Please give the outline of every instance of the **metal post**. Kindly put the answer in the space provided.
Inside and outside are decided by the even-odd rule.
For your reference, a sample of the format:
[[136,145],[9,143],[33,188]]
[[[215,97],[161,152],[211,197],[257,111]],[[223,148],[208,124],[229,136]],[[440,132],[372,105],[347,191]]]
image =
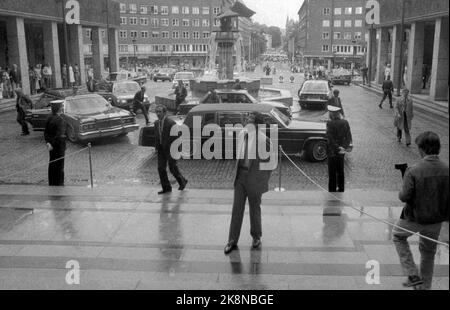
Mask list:
[[373,50],[373,46],[374,42],[373,41],[373,37],[374,25],[372,24],[371,26],[369,38],[370,45],[369,48],[369,57],[368,76],[368,87],[371,87],[372,69],[373,70],[372,64]]
[[[109,0],[105,0],[106,2],[106,17],[107,25],[106,32],[106,36],[108,44],[108,70],[110,74],[111,72],[111,66],[112,58],[111,44],[109,34]],[[117,64],[118,66],[120,65],[118,64]],[[103,62],[103,59],[102,60]]]
[[400,55],[399,68],[398,70],[399,74],[397,80],[397,97],[401,96],[400,95],[400,90],[402,86],[402,81],[404,69],[403,66],[403,49],[404,33],[404,29],[405,9],[405,0],[402,0],[402,4],[401,8],[402,12],[401,22],[400,33]]
[[91,189],[92,187],[93,189],[93,172],[92,165],[91,148],[91,143],[88,143],[89,159],[90,176]]
[[281,180],[282,176],[281,172],[281,165],[282,151],[282,147],[280,144],[279,148],[278,161],[278,166],[279,182],[279,186],[273,190],[277,191],[275,192],[284,192],[285,190],[285,189],[281,187]]
[[[64,38],[65,52],[66,72],[67,76],[66,81],[68,87],[70,84],[70,74],[69,65],[70,67],[69,61],[68,42],[68,32],[66,20],[65,15],[65,6],[66,2],[65,0],[61,0],[62,6],[62,14],[64,29]],[[75,83],[76,85],[76,80]]]

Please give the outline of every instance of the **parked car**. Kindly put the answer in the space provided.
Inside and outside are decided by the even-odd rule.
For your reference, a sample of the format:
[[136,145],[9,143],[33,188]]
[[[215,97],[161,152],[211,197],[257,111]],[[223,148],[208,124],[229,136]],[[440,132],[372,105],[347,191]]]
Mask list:
[[352,75],[351,71],[344,69],[334,69],[329,73],[328,78],[333,85],[341,84],[344,85],[350,85],[352,80]]
[[182,71],[176,73],[173,79],[173,83],[172,88],[175,88],[180,80],[182,81],[186,88],[189,88],[190,86],[190,82],[191,80],[195,80],[195,76],[193,72],[187,71]]
[[164,68],[163,69],[159,69],[157,73],[156,71],[153,76],[153,81],[156,82],[160,80],[164,82],[165,81],[169,81],[170,83],[173,79],[174,74],[172,69]]
[[[234,135],[225,134],[225,125],[229,124],[233,125],[244,124],[247,115],[251,112],[259,112],[263,114],[267,123],[278,125],[278,143],[282,146],[284,151],[289,155],[305,154],[308,160],[315,161],[324,161],[327,157],[326,124],[322,122],[311,122],[294,120],[289,118],[272,106],[267,104],[244,104],[220,103],[216,104],[201,104],[195,107],[185,116],[171,116],[179,125],[183,124],[187,126],[190,131],[189,140],[181,140],[185,143],[189,143],[191,146],[190,152],[181,155],[193,158],[200,151],[201,147],[211,136],[201,136],[201,141],[197,141],[194,136],[194,116],[200,117],[202,129],[209,124],[217,124],[222,130],[222,148],[223,152],[235,154],[236,138],[239,131],[237,129]],[[141,128],[139,138],[139,146],[155,147],[155,136],[157,132],[153,124],[149,126]],[[233,143],[225,143],[226,139],[233,139]],[[226,149],[232,145],[234,149]]]
[[[63,112],[62,116],[67,124],[66,132],[68,139],[72,142],[85,142],[104,137],[109,137],[124,136],[133,131],[137,130],[139,127],[134,116],[131,112],[113,106],[106,100],[100,94],[89,94],[70,96],[63,99]],[[51,107],[44,107],[46,108],[34,109],[27,112],[26,119],[32,126],[34,131],[44,131],[46,120],[51,114]]]
[[[127,110],[131,111],[133,107],[133,103],[135,94],[140,91],[141,87],[137,82],[131,81],[122,81],[118,82],[114,82],[108,85],[108,87],[104,89],[99,89],[97,93],[99,94],[109,101],[113,106],[121,108]],[[150,101],[148,96],[144,94],[144,105],[148,111],[150,105]]]
[[131,80],[136,82],[140,84],[145,84],[147,81],[147,77],[144,75],[138,75],[134,72],[122,70],[122,71],[117,72],[113,72],[106,76],[105,81],[108,82],[115,82]]
[[332,91],[328,80],[308,80],[303,83],[301,88],[298,93],[299,99],[299,103],[302,109],[314,108],[325,109],[327,108],[328,101],[332,96]]

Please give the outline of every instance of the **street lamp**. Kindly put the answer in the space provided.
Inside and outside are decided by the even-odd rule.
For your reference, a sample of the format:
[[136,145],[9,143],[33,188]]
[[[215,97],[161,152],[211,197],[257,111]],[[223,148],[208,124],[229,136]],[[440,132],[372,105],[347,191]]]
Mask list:
[[133,46],[134,60],[134,64],[135,72],[137,72],[137,66],[136,51],[136,39],[134,36],[132,40]]

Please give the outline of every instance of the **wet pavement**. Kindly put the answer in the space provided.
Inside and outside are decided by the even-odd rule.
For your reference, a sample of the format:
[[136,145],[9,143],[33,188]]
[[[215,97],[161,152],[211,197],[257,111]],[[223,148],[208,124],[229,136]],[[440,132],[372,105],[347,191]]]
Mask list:
[[[223,251],[227,239],[233,193],[229,190],[200,190],[190,189],[163,197],[157,195],[158,188],[135,185],[131,187],[106,186],[93,188],[79,187],[50,188],[45,186],[30,186],[0,185],[0,289],[163,289],[174,290],[233,289],[284,290],[302,289],[334,290],[338,289],[361,290],[380,290],[403,289],[401,284],[404,278],[391,238],[391,226],[364,215],[362,211],[392,223],[399,217],[401,206],[394,191],[349,190],[341,197],[344,203],[320,191],[288,191],[281,193],[271,191],[263,196],[262,211],[263,228],[262,247],[256,250],[251,248],[248,212],[244,218],[239,249],[226,256]],[[433,289],[449,290],[449,247],[438,246]],[[80,285],[70,285],[66,283],[67,270],[66,263],[75,260],[80,266]],[[367,284],[366,275],[370,270],[365,263],[376,260],[380,264],[380,284]],[[412,249],[417,262],[418,256],[418,237],[411,237]],[[448,242],[448,222],[442,229],[440,240]]]

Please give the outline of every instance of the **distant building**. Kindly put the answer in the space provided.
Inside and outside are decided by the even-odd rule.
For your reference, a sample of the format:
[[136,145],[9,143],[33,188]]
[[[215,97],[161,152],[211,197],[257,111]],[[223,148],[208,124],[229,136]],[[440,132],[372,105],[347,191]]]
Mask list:
[[266,48],[268,51],[272,49],[273,48],[272,43],[272,35],[268,34],[264,34],[264,38],[266,39]]
[[302,54],[304,63],[312,67],[321,65],[330,69],[336,67],[352,68],[361,66],[365,60],[365,34],[366,30],[365,25],[365,0],[305,0],[298,13],[299,17],[299,39],[298,46],[300,54]]

